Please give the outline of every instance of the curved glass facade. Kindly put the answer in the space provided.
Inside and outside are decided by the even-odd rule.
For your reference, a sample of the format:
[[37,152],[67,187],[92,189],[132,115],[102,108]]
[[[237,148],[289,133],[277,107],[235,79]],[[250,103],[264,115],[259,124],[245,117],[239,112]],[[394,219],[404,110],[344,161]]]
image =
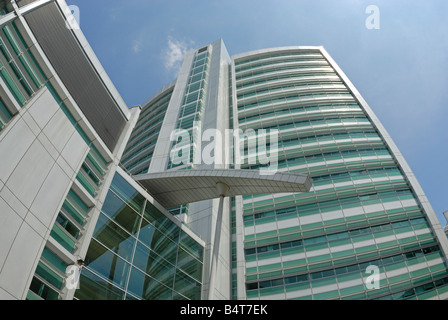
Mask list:
[[132,174],[140,174],[147,173],[151,160],[159,135],[160,130],[164,120],[165,116],[173,91],[173,87],[170,87],[152,100],[144,107],[141,113],[127,144],[121,160],[122,166],[127,171]]
[[[239,245],[244,247],[246,299],[268,298],[277,299],[418,299],[432,297],[447,291],[446,265],[434,233],[424,211],[394,155],[366,112],[319,48],[270,51],[238,56],[234,62],[238,126],[242,129],[279,129],[278,170],[310,175],[314,182],[310,193],[242,196],[242,206],[235,205],[236,214],[243,214],[244,244],[234,243],[234,252]],[[380,276],[378,289],[370,290],[366,279],[369,275],[367,266],[375,266]],[[250,164],[249,158],[256,156],[243,148],[241,169],[258,169],[260,165]],[[243,285],[234,281],[233,297],[238,299],[236,285]]]
[[203,247],[196,241],[176,223],[164,214],[117,173],[114,178],[100,213],[85,260],[86,265],[83,269],[81,274],[80,289],[76,291],[75,298],[80,300],[103,299],[146,299],[150,300],[161,299],[165,300],[176,299],[201,299],[203,260]]

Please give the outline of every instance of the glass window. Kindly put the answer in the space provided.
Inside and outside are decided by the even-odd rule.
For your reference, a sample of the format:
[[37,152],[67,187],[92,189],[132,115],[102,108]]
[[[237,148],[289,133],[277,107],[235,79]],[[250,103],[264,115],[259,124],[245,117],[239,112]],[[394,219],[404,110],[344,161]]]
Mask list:
[[12,116],[11,112],[7,109],[2,100],[0,98],[0,130],[3,128],[4,124],[5,124],[10,120]]
[[116,222],[130,233],[135,234],[139,228],[141,217],[113,192],[109,191],[104,202],[102,210],[109,217]]
[[93,234],[93,237],[104,245],[108,248],[128,261],[132,258],[132,254],[135,243],[135,239],[130,234],[126,232],[120,227],[102,214],[100,215]]
[[75,297],[80,300],[122,300],[124,296],[124,292],[111,284],[105,281],[88,270],[84,268],[81,273],[80,280],[80,289],[75,292]]
[[152,277],[156,279],[160,282],[171,288],[173,287],[174,283],[174,279],[175,269],[174,265],[169,263],[161,257],[150,250],[145,246],[139,243],[136,250],[133,263],[137,267],[144,271]]
[[37,267],[36,270],[36,274],[37,274],[47,281],[56,288],[61,288],[63,283],[63,279],[60,274],[58,274],[52,270],[46,265],[41,262],[39,262]]
[[203,247],[185,232],[181,230],[180,240],[180,244],[185,250],[191,254],[196,258],[201,261],[203,260]]
[[145,198],[136,190],[119,174],[115,174],[114,178],[111,185],[111,189],[115,191],[115,193],[121,197],[126,203],[137,211],[137,212],[141,212],[145,201]]
[[56,222],[60,224],[73,238],[77,239],[79,235],[79,231],[78,227],[71,223],[65,215],[60,212],[56,219]]
[[41,297],[46,300],[58,300],[59,296],[59,293],[44,283],[40,280],[38,278],[34,277],[32,281],[30,286],[30,290]]
[[200,283],[197,282],[182,272],[178,270],[176,273],[175,281],[175,285],[174,289],[186,297],[192,300],[200,300],[201,298],[201,287]]
[[160,231],[156,230],[152,239],[151,247],[150,248],[156,253],[161,256],[168,261],[173,264],[176,264],[177,248],[178,246],[172,241],[168,238],[162,233]]
[[157,209],[154,205],[149,202],[147,202],[144,213],[144,217],[154,226],[160,230],[164,232],[176,241],[178,240],[177,237],[179,234],[179,227],[167,217]]
[[129,264],[127,263],[117,255],[113,253],[93,239],[90,244],[85,260],[86,266],[99,274],[105,278],[108,279],[120,287],[124,289],[126,284],[127,276],[129,272]]
[[146,245],[155,252],[173,264],[176,264],[177,245],[167,237],[161,232],[148,223],[145,219],[143,219],[142,228],[139,235],[139,240]]
[[189,254],[186,251],[179,247],[178,250],[177,267],[181,269],[186,273],[198,281],[201,281],[202,275],[202,263],[201,263]]
[[137,270],[138,269],[133,268],[129,280],[128,291],[134,294],[143,299],[148,300],[164,300],[171,299],[172,291],[168,288],[154,279]]

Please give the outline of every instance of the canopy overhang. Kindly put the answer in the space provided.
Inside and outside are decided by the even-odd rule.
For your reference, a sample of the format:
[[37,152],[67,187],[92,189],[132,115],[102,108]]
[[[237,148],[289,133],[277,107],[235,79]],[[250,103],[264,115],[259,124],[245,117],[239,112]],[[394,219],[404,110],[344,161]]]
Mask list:
[[217,198],[221,196],[232,196],[258,194],[281,193],[295,193],[308,192],[312,185],[312,180],[308,175],[279,172],[271,174],[262,174],[257,170],[219,169],[195,169],[193,170],[187,170],[171,171],[138,175],[132,177],[137,181],[165,208],[169,208],[184,204],[211,199]]

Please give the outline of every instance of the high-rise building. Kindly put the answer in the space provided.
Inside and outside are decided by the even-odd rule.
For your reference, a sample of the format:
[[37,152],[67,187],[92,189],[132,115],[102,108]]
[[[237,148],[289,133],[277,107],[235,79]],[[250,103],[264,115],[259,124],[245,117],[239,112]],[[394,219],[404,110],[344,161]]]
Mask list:
[[[446,298],[446,267],[447,242],[436,216],[414,175],[389,135],[366,102],[346,76],[322,47],[288,47],[255,51],[234,56],[232,60],[232,83],[234,111],[234,126],[244,129],[275,128],[279,130],[279,170],[307,174],[313,178],[313,187],[309,193],[281,195],[244,196],[235,208],[236,231],[242,234],[235,238],[236,264],[233,297],[240,299],[403,299]],[[370,281],[371,270],[376,270],[380,277],[373,290]],[[241,168],[254,169],[246,160]]]
[[[0,159],[0,299],[155,299],[196,299],[201,297],[203,241],[174,218],[119,167],[123,151],[140,112],[140,107],[128,108],[113,85],[81,32],[71,17],[71,11],[64,1],[0,1]],[[83,266],[80,291],[69,285],[77,279],[70,277]]]
[[128,108],[107,75],[71,15],[70,9],[63,0],[0,1],[0,299],[340,299],[446,299],[448,240],[420,186],[396,146],[360,94],[322,47],[288,47],[259,50],[230,57],[222,39],[187,53],[177,79],[160,89],[140,106]]
[[[233,197],[225,210],[222,235],[231,248],[221,248],[220,282],[215,288],[215,298],[240,299],[402,299],[445,298],[447,241],[440,223],[412,172],[394,143],[369,106],[323,47],[288,47],[259,50],[230,57],[221,40],[187,54],[177,79],[153,96],[142,109],[148,119],[162,108],[167,110],[164,119],[153,119],[150,131],[157,126],[158,140],[142,141],[137,145],[131,142],[124,153],[133,153],[135,159],[143,159],[149,156],[139,173],[208,168],[262,169],[273,165],[278,172],[291,172],[309,175],[313,181],[311,192],[249,195]],[[171,212],[203,238],[207,244],[205,252],[212,250],[215,234],[209,234],[213,229],[217,203],[209,201],[171,208]],[[275,163],[264,164],[257,161],[262,151],[250,148],[251,132],[278,130],[278,150]],[[216,129],[224,138],[226,129],[243,134],[232,144],[230,139],[217,139],[203,136],[210,129]],[[172,133],[181,128],[192,138],[178,148],[179,142]],[[211,152],[205,148],[214,140],[222,142],[214,145],[214,161],[208,164],[203,158]],[[189,153],[175,165],[172,160],[180,148]],[[144,133],[138,124],[132,136]]]

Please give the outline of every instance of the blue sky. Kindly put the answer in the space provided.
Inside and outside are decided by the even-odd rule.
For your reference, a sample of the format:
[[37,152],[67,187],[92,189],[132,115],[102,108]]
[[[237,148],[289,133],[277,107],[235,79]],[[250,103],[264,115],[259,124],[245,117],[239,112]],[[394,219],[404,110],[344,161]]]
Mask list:
[[[183,55],[188,50],[222,39],[231,55],[257,49],[280,46],[307,45],[323,45],[329,53],[358,89],[390,134],[417,177],[443,226],[446,222],[442,212],[448,208],[448,133],[446,123],[448,115],[448,0],[386,0],[382,1],[362,0],[188,0],[66,0],[69,5],[75,5],[79,8],[81,28],[93,49],[128,106],[141,104],[158,89],[175,78]],[[365,23],[370,14],[366,13],[368,5],[375,5],[379,8],[380,29],[367,29]]]

